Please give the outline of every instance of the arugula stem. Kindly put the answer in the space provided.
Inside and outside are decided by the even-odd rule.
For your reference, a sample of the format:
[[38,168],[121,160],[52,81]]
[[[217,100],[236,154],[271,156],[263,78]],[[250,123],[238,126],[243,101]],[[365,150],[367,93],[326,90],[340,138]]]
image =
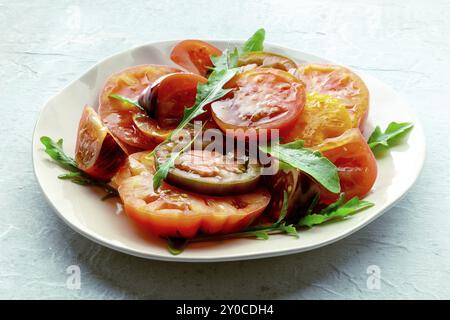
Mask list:
[[220,235],[204,236],[199,236],[195,238],[188,240],[188,242],[193,243],[211,241],[224,240],[236,238],[251,238],[256,237],[255,231],[263,231],[269,234],[279,234],[285,232],[277,227],[260,227],[258,228],[252,228],[245,231],[227,234]]
[[110,94],[109,97],[112,98],[113,98],[122,102],[124,102],[135,106],[141,110],[145,112],[146,111],[138,102],[138,101],[133,100],[127,97],[116,94]]
[[107,183],[103,181],[98,180],[89,176],[80,169],[78,167],[74,159],[66,155],[63,149],[63,140],[53,141],[50,137],[43,136],[40,140],[45,147],[45,152],[62,168],[70,172],[63,174],[59,175],[58,178],[64,180],[69,180],[76,184],[87,186],[96,186],[101,188],[107,193],[101,200],[105,200],[109,198],[119,196],[118,191]]

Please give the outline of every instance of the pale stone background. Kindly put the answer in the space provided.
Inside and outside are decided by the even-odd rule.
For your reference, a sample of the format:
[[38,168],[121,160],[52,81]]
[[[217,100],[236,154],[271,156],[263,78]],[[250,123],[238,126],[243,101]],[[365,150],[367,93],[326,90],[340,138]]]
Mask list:
[[[0,0],[0,105],[1,109],[0,224],[0,298],[287,298],[291,299],[306,298],[450,298],[450,209],[449,147],[450,71],[450,1],[256,1],[50,1]],[[31,154],[32,131],[39,112],[46,100],[98,61],[110,55],[143,43],[168,39],[197,38],[245,38],[261,26],[266,28],[268,41],[309,52],[372,74],[398,90],[419,114],[427,134],[427,158],[422,175],[407,196],[385,215],[355,234],[335,244],[307,253],[254,261],[208,264],[183,264],[149,261],[122,254],[100,246],[75,233],[56,216],[40,191],[32,171]],[[74,264],[81,268],[81,290],[66,289],[66,267]],[[366,270],[369,265],[380,266],[382,279],[380,290],[368,290]]]

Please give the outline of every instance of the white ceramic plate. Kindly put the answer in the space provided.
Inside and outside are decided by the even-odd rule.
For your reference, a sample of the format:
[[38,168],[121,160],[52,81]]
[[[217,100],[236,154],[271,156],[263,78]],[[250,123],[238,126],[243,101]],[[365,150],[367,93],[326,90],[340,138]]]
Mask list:
[[[72,154],[75,147],[77,127],[84,104],[89,104],[97,109],[98,94],[108,76],[126,67],[146,63],[174,65],[169,58],[169,54],[176,41],[166,41],[141,46],[110,57],[99,63],[48,101],[44,107],[35,128],[33,140],[33,159],[35,174],[44,193],[60,217],[76,231],[96,242],[125,253],[152,259],[178,261],[202,262],[252,259],[290,254],[309,250],[323,246],[343,238],[358,230],[378,217],[402,197],[413,184],[422,168],[425,152],[425,143],[423,131],[418,120],[412,111],[394,91],[378,80],[366,75],[361,74],[370,91],[370,112],[366,132],[371,132],[375,124],[385,128],[388,123],[394,120],[400,122],[409,121],[416,124],[407,143],[392,149],[389,155],[378,162],[378,176],[375,186],[366,199],[375,203],[374,207],[359,213],[344,221],[323,225],[301,232],[299,239],[283,235],[273,236],[268,240],[239,239],[190,245],[182,254],[175,256],[168,253],[164,240],[141,233],[119,209],[120,205],[117,200],[100,201],[100,191],[57,179],[62,170],[47,157],[39,141],[40,136],[47,135],[54,139],[63,138],[66,152]],[[318,57],[278,46],[266,44],[266,50],[286,55],[300,62],[329,62]],[[215,45],[222,49],[241,45],[241,41],[210,41]]]

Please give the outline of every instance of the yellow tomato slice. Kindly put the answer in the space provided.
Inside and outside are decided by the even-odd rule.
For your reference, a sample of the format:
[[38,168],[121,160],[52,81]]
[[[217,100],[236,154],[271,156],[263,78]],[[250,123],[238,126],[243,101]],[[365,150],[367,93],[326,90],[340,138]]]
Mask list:
[[293,74],[305,83],[307,92],[314,92],[329,95],[341,101],[350,113],[353,127],[363,129],[369,108],[369,92],[364,82],[360,77],[350,70],[341,66],[322,64],[301,64]]
[[308,93],[305,106],[296,123],[284,141],[289,142],[300,139],[305,141],[305,146],[310,147],[319,144],[325,139],[339,136],[352,127],[352,120],[348,111],[344,105],[339,100],[327,95],[315,93]]

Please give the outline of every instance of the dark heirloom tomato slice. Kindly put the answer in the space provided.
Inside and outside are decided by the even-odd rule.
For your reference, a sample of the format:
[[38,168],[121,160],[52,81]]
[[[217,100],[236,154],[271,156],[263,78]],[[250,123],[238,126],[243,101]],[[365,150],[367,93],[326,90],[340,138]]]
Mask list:
[[301,209],[305,209],[311,202],[313,198],[319,191],[318,185],[309,177],[296,169],[291,169],[287,170],[281,169],[274,175],[264,176],[264,181],[271,194],[271,201],[266,210],[267,214],[276,219],[278,219],[281,212],[284,199],[284,194],[286,191],[288,198],[288,210],[286,216],[290,217],[295,214],[300,214]]
[[79,124],[76,146],[75,159],[79,168],[94,178],[105,181],[109,181],[112,176],[116,173],[127,157],[125,153],[107,129],[102,123],[96,112],[90,106],[85,106]]
[[249,129],[267,129],[270,135],[272,130],[279,130],[280,137],[284,137],[288,132],[300,114],[305,103],[305,89],[303,83],[288,73],[283,71],[271,68],[257,68],[239,74],[232,79],[226,86],[228,88],[234,88],[230,97],[217,101],[212,104],[212,114],[215,121],[222,130],[233,129],[241,129],[245,132]]
[[185,108],[194,106],[197,90],[197,85],[200,83],[206,83],[207,79],[201,76],[195,74],[181,73],[175,73],[165,77],[158,85],[156,89],[156,104],[155,117],[159,125],[163,128],[174,128],[181,122]]
[[[370,148],[361,133],[358,129],[350,129],[340,136],[335,138],[326,139],[323,143],[314,148],[320,150],[329,160],[335,164],[338,170],[341,186],[341,192],[345,193],[347,200],[356,196],[361,199],[371,190],[377,176],[377,165],[376,160]],[[337,200],[338,195],[329,193],[325,190],[321,190],[321,202],[328,204]]]
[[188,71],[193,72],[202,76],[206,76],[209,70],[209,68],[213,66],[210,55],[219,56],[223,53],[219,49],[210,44],[203,41],[197,40],[185,40],[178,43],[172,50],[170,57],[172,61],[188,70]]
[[269,52],[265,52],[261,51],[262,52],[251,52],[240,56],[238,60],[238,67],[255,64],[256,66],[267,67],[278,69],[285,71],[289,71],[289,70],[297,68],[297,64],[289,58],[281,55]]
[[[162,76],[171,73],[177,72],[180,70],[158,65],[141,65],[126,69],[111,76],[107,81],[99,97],[99,114],[101,119],[115,137],[125,144],[142,149],[151,149],[157,144],[164,140],[167,133],[158,126],[157,122],[135,106],[110,97],[111,94],[119,94],[136,100],[142,91]],[[144,133],[140,131],[134,120],[138,116],[147,125],[147,131]]]
[[[202,150],[194,150],[185,151],[176,159],[174,168],[170,170],[166,180],[169,183],[184,189],[203,194],[222,196],[234,194],[241,194],[252,191],[257,188],[261,172],[261,167],[257,164],[247,164],[238,162],[236,159],[226,156],[216,151]],[[167,161],[176,146],[175,142],[169,142],[158,146],[155,150],[156,166]]]
[[305,106],[295,124],[285,138],[284,142],[291,142],[297,140],[303,140],[306,147],[314,146],[319,144],[325,139],[339,136],[352,127],[352,121],[349,113],[345,106],[337,99],[330,96],[316,93],[308,93]]
[[123,167],[114,180],[119,186],[118,190],[124,205],[126,214],[139,226],[156,235],[167,237],[193,238],[200,232],[206,234],[230,233],[242,230],[250,224],[263,212],[270,200],[270,195],[265,188],[257,188],[252,192],[240,195],[219,197],[202,195],[186,191],[172,186],[164,182],[158,191],[154,191],[152,181],[155,170],[153,156],[149,156],[149,152],[142,152],[131,155],[128,159],[127,166]]
[[329,95],[340,100],[345,107],[349,110],[352,120],[353,127],[358,128],[362,131],[368,114],[369,106],[369,92],[364,82],[360,77],[350,70],[341,66],[322,64],[301,64],[293,74],[305,83],[307,92],[316,92]]

